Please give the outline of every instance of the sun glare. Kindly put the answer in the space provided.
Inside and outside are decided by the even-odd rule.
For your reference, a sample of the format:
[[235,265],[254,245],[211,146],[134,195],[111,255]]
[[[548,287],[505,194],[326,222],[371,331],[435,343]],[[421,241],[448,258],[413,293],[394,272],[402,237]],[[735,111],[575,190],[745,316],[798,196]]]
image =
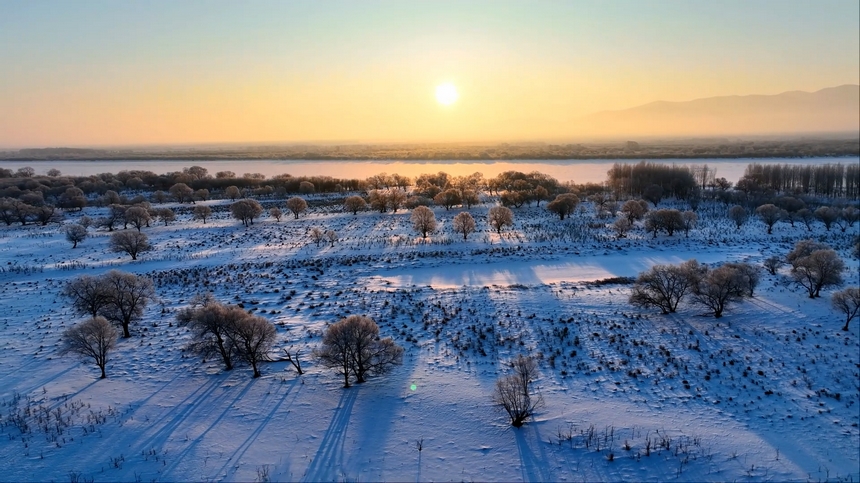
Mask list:
[[436,89],[436,98],[439,103],[445,105],[450,105],[457,101],[459,96],[456,88],[453,84],[449,83],[445,83],[440,85]]

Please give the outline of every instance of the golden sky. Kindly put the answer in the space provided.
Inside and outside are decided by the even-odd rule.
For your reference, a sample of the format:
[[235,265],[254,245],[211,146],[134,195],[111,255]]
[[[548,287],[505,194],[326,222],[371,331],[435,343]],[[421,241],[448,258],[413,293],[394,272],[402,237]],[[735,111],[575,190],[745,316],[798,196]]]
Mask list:
[[[403,142],[418,141],[561,140],[578,138],[572,123],[591,112],[629,108],[657,100],[682,101],[721,95],[772,94],[860,83],[860,2],[850,1],[652,1],[490,2],[180,1],[0,1],[0,147],[19,147],[320,141]],[[446,81],[457,87],[459,100],[448,106],[436,102],[435,88]]]

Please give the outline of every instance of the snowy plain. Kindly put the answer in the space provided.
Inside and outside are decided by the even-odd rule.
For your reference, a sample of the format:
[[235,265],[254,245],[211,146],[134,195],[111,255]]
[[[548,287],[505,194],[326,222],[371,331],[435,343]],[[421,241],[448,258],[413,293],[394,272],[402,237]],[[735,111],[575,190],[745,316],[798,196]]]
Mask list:
[[[135,261],[107,250],[108,232],[90,230],[90,237],[73,250],[58,225],[0,227],[0,297],[0,457],[3,481],[643,481],[860,481],[860,352],[858,322],[841,332],[842,318],[829,306],[830,289],[812,301],[790,282],[785,268],[776,276],[765,275],[754,297],[732,306],[719,320],[688,304],[669,316],[628,305],[629,285],[594,282],[612,277],[631,277],[656,263],[746,261],[757,265],[770,255],[785,255],[797,240],[812,237],[833,245],[847,263],[846,282],[856,285],[860,267],[848,253],[857,225],[845,232],[780,224],[767,236],[764,225],[752,219],[739,231],[724,218],[725,206],[705,203],[699,210],[699,226],[688,235],[650,237],[639,227],[627,239],[615,240],[607,220],[596,220],[589,204],[565,222],[535,205],[514,210],[515,226],[498,235],[486,226],[486,213],[493,200],[471,209],[479,228],[465,241],[450,228],[458,209],[433,208],[441,226],[425,241],[412,232],[408,212],[347,214],[320,194],[298,220],[262,217],[247,229],[229,217],[224,200],[207,202],[217,213],[205,224],[190,219],[191,205],[167,204],[178,212],[177,222],[143,229],[157,248]],[[61,332],[78,320],[58,292],[69,278],[119,269],[153,277],[158,298],[111,356],[104,381],[92,364],[56,355]],[[207,292],[270,319],[278,327],[280,348],[301,349],[305,374],[299,377],[287,362],[266,363],[258,380],[243,366],[228,372],[183,350],[190,334],[174,318],[194,295]],[[309,355],[327,325],[349,314],[369,315],[406,350],[403,364],[389,374],[345,390],[339,376],[319,366]],[[490,399],[495,381],[516,354],[533,354],[542,361],[538,388],[545,402],[535,418],[517,430]],[[312,227],[337,230],[338,243],[315,245],[307,234]],[[28,433],[12,422],[18,413],[34,423]],[[38,414],[52,414],[44,428],[35,423]],[[85,208],[83,215],[98,216],[100,208]],[[68,213],[65,223],[75,222],[81,213]]]

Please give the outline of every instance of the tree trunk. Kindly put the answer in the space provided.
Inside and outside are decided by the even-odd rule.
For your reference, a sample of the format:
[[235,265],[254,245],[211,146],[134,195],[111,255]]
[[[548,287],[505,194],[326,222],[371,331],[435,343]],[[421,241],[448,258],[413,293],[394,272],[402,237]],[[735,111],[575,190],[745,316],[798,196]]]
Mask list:
[[101,379],[105,379],[106,377],[105,367],[104,365],[100,365],[101,373]]

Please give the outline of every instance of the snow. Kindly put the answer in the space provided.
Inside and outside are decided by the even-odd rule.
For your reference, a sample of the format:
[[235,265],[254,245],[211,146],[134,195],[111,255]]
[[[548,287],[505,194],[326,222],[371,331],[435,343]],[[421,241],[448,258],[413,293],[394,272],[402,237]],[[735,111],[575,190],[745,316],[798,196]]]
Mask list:
[[[223,202],[211,201],[216,215],[204,225],[191,220],[189,206],[169,205],[178,211],[178,221],[143,229],[158,248],[135,261],[107,250],[107,232],[89,230],[92,235],[72,251],[57,225],[0,227],[2,317],[0,323],[0,458],[6,462],[0,481],[36,481],[82,479],[101,481],[301,480],[306,481],[591,481],[860,480],[860,394],[858,320],[842,333],[842,318],[829,305],[830,290],[812,301],[788,281],[786,268],[777,276],[765,275],[755,297],[729,307],[723,319],[708,317],[689,304],[667,317],[626,304],[630,286],[594,281],[635,275],[653,264],[676,263],[693,257],[709,265],[733,260],[760,263],[766,256],[786,254],[796,240],[811,236],[834,246],[848,263],[847,283],[858,283],[858,261],[848,256],[856,225],[846,233],[779,224],[769,236],[761,223],[752,220],[739,232],[723,218],[723,205],[701,207],[699,228],[689,234],[652,239],[637,228],[628,239],[614,240],[607,228],[584,229],[594,218],[590,208],[563,222],[536,206],[516,209],[514,228],[499,235],[485,227],[487,204],[472,209],[480,230],[465,241],[450,231],[450,221],[460,210],[434,209],[442,229],[425,241],[411,232],[408,212],[346,214],[318,203],[298,220],[260,219],[250,229],[227,217]],[[104,381],[93,365],[55,354],[62,330],[78,320],[58,292],[65,281],[83,274],[98,274],[113,268],[152,276],[159,297],[110,357]],[[190,335],[173,318],[194,294],[209,291],[226,303],[239,303],[276,323],[281,339],[277,348],[302,349],[302,377],[286,362],[267,363],[256,381],[244,366],[227,373],[214,361],[203,361],[182,350]],[[327,324],[352,313],[369,315],[406,350],[403,364],[387,375],[344,390],[340,377],[316,364],[310,356]],[[506,372],[505,362],[519,353],[541,357],[539,389],[545,403],[533,419],[517,430],[490,401],[495,378]],[[333,246],[312,244],[306,232],[313,226],[337,230],[340,240]],[[51,415],[45,428],[36,421],[59,409],[63,422]],[[16,413],[32,425],[22,433]],[[86,208],[82,214],[98,217],[99,208]]]

